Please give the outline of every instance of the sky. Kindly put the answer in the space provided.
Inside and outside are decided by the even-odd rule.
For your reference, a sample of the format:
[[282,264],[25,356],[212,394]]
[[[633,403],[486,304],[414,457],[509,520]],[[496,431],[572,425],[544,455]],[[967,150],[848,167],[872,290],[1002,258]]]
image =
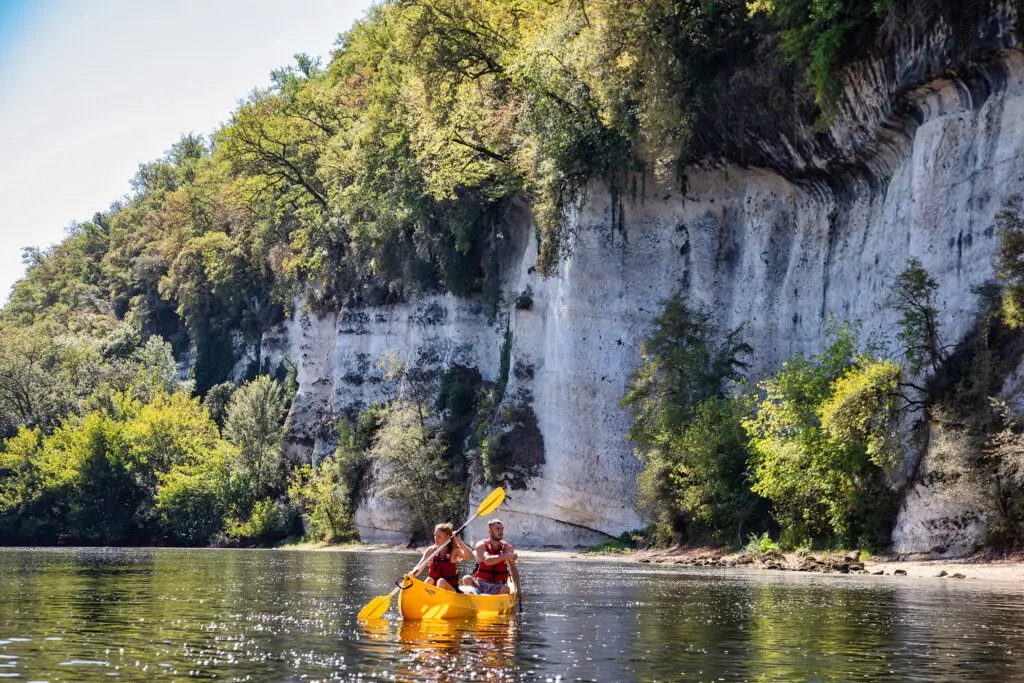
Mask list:
[[253,88],[268,86],[270,70],[294,63],[296,52],[322,57],[325,66],[337,36],[365,14],[371,0],[0,0],[0,303],[7,300],[12,284],[24,274],[20,250],[27,246],[46,247],[62,240],[70,223],[86,221],[126,194],[139,164],[158,158],[184,133],[209,134],[224,121]]

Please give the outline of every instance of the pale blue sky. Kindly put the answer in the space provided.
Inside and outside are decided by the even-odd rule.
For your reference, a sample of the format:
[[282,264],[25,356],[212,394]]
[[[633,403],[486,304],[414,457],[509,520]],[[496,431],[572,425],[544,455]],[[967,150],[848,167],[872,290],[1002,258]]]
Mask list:
[[270,70],[292,63],[294,53],[304,52],[327,60],[336,37],[363,16],[371,0],[24,0],[0,0],[0,241],[0,304],[7,299],[12,283],[23,275],[22,246],[47,246],[60,240],[71,221],[84,221],[129,191],[128,183],[140,163],[160,157],[183,132],[210,134],[254,87],[268,85]]

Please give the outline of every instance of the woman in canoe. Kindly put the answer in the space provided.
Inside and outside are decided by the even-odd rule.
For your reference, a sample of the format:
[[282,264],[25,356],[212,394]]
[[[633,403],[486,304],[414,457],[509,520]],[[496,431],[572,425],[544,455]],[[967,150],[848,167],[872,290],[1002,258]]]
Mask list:
[[[454,529],[451,523],[437,524],[434,530],[434,544],[426,549],[421,560],[421,565],[429,557],[444,543],[444,548],[429,563],[429,576],[424,583],[455,592],[458,585],[457,564],[458,560],[472,560],[474,556],[473,550],[458,537],[453,535]],[[451,542],[446,543],[451,538]]]

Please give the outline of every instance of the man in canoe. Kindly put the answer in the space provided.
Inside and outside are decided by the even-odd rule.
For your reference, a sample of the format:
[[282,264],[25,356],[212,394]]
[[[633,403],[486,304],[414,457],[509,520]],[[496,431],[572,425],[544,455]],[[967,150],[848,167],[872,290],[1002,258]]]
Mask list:
[[420,565],[450,538],[451,540],[429,563],[429,577],[424,582],[430,585],[434,585],[445,590],[456,591],[458,585],[457,564],[459,560],[473,560],[473,550],[457,536],[453,537],[454,529],[452,523],[443,523],[435,526],[434,533],[434,544],[425,549]]
[[497,519],[492,519],[488,524],[489,538],[478,542],[474,549],[477,565],[475,574],[463,577],[463,586],[476,588],[480,593],[490,595],[509,594],[508,580],[510,573],[510,564],[514,564],[517,559],[517,555],[512,546],[503,540],[503,523]]

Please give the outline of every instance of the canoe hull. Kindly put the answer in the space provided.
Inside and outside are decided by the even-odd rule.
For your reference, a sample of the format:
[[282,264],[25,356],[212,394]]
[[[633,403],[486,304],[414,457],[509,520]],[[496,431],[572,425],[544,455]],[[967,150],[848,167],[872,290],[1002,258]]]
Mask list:
[[449,619],[478,617],[489,618],[512,612],[516,606],[517,592],[514,583],[510,582],[511,594],[494,596],[462,594],[436,588],[416,579],[412,579],[410,586],[399,592],[399,609],[404,619],[410,620],[429,619]]

